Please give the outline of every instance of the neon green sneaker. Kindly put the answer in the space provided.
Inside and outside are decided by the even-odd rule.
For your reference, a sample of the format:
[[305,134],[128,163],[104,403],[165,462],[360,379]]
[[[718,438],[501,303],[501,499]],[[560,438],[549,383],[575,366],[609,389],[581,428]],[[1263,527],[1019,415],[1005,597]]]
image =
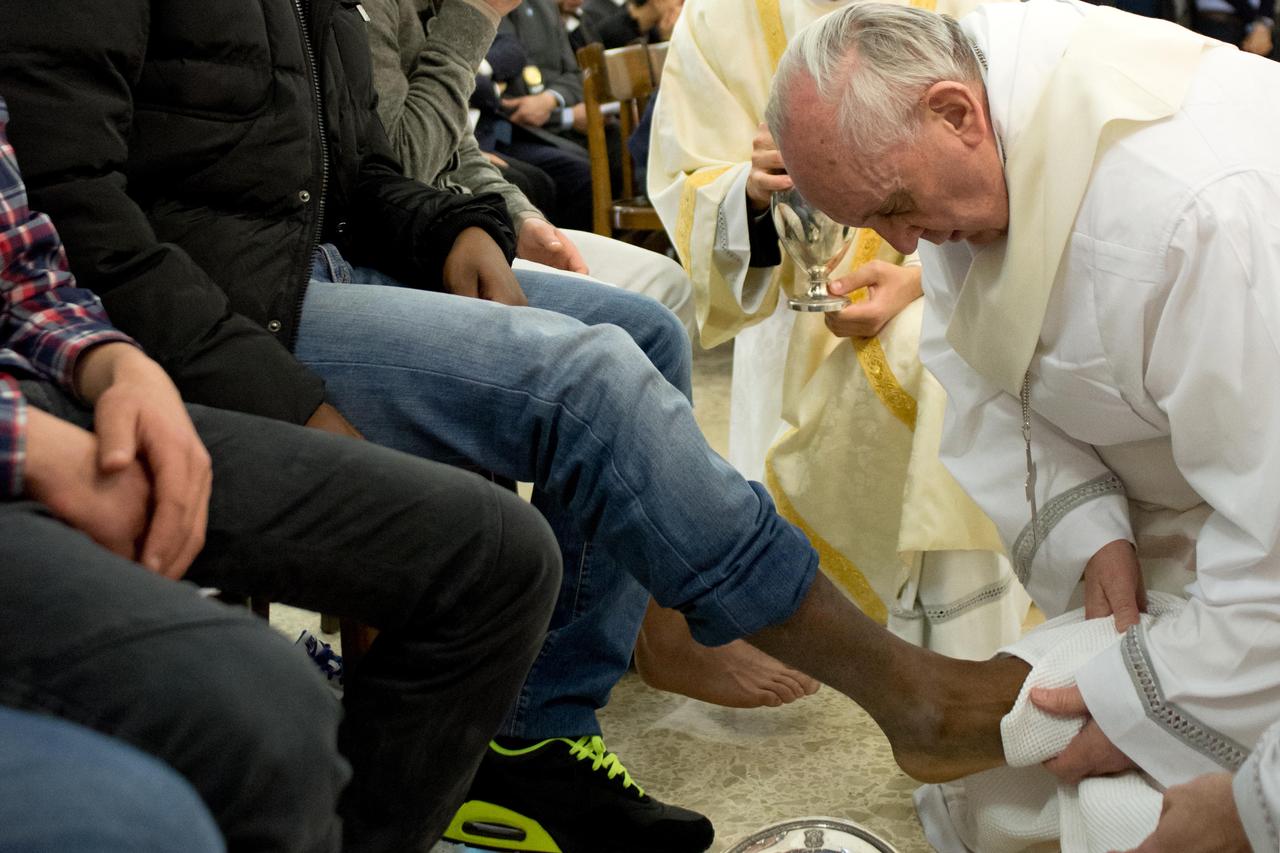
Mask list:
[[555,738],[533,742],[508,739],[491,742],[464,805],[459,809],[445,834],[445,839],[484,849],[538,853],[702,853],[710,847],[715,833],[709,819],[697,813],[660,802],[644,792],[598,735],[575,738]]

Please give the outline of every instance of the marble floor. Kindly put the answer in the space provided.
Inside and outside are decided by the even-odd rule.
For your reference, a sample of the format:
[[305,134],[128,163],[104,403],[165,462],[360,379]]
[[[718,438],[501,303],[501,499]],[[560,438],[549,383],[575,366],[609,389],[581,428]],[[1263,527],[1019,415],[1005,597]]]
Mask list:
[[[737,840],[772,822],[807,815],[837,816],[856,820],[906,853],[928,850],[910,800],[916,784],[896,768],[887,743],[866,714],[834,691],[825,687],[813,696],[782,708],[747,710],[726,709],[649,688],[632,672],[619,683],[601,717],[607,744],[621,758],[633,776],[655,797],[704,812],[716,825],[717,839],[712,851],[728,851]],[[713,448],[726,449],[731,347],[696,352],[694,378],[696,414]],[[273,606],[272,622],[294,637],[302,627],[318,631],[317,616]]]

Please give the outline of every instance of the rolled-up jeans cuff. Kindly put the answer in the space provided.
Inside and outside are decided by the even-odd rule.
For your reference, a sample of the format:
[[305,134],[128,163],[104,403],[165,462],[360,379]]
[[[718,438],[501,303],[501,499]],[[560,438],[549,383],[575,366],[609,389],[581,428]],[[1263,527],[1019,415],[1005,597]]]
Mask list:
[[751,486],[767,504],[762,521],[771,528],[761,533],[765,544],[736,571],[729,574],[706,593],[683,607],[692,635],[702,644],[712,646],[721,645],[745,637],[790,618],[808,593],[819,567],[818,555],[801,532],[774,512],[772,502],[760,484],[752,482]]

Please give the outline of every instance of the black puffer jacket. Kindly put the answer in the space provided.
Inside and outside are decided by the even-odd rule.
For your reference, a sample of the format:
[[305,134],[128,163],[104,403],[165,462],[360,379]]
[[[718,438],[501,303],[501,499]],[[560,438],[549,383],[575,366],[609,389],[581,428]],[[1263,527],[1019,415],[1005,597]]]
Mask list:
[[323,399],[323,384],[290,355],[314,248],[321,239],[336,242],[352,262],[378,268],[413,286],[438,289],[443,261],[459,231],[471,225],[486,229],[511,257],[514,242],[505,208],[498,196],[471,197],[434,190],[402,176],[376,114],[363,12],[353,0],[122,0],[114,2],[0,0],[0,93],[9,103],[11,137],[30,190],[32,207],[49,213],[64,238],[74,274],[101,295],[115,324],[135,337],[171,372],[187,399],[302,423]]

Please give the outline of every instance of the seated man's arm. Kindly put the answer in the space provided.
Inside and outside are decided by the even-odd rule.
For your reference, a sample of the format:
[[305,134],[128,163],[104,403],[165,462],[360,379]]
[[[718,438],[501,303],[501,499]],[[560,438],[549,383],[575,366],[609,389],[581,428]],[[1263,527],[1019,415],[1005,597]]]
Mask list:
[[[0,367],[11,366],[54,383],[69,393],[75,394],[75,369],[79,355],[91,346],[112,341],[130,342],[128,337],[110,326],[99,300],[91,292],[77,287],[67,268],[66,258],[58,234],[48,216],[32,212],[27,205],[27,196],[13,149],[7,138],[8,113],[5,101],[0,97],[0,296],[0,345],[4,346]],[[12,398],[21,406],[21,395]]]
[[1202,773],[1237,770],[1280,706],[1280,488],[1280,386],[1280,294],[1270,284],[1280,272],[1280,225],[1268,211],[1280,191],[1280,176],[1255,171],[1232,174],[1201,190],[1176,221],[1165,260],[1168,296],[1158,305],[1144,362],[1146,391],[1167,416],[1174,460],[1183,478],[1212,510],[1196,536],[1195,579],[1186,608],[1146,630],[1131,627],[1120,644],[1089,661],[1077,676],[1081,692],[1096,723],[1119,749],[1164,785],[1178,784]]
[[[31,496],[111,550],[168,576],[180,577],[203,544],[211,477],[208,459],[171,381],[130,339],[110,326],[96,297],[74,285],[57,233],[48,218],[27,209],[26,195],[6,133],[7,111],[0,99],[0,497]],[[13,375],[2,370],[6,367],[39,377],[94,406],[96,436],[28,405]]]
[[391,147],[376,111],[376,92],[369,86],[366,103],[356,106],[357,146],[362,153],[351,203],[351,225],[339,241],[343,254],[355,264],[376,268],[411,287],[493,298],[512,304],[523,304],[523,296],[508,265],[516,250],[513,229],[502,198],[495,195],[473,196],[437,189],[405,175]]
[[423,34],[412,0],[372,0],[367,5],[371,17],[370,42],[379,112],[393,149],[408,176],[433,186],[446,170],[451,180],[478,195],[494,191],[503,197],[518,233],[523,219],[544,216],[484,157],[468,127],[467,107],[475,80],[474,71],[493,44],[500,13],[510,5],[509,0],[493,0],[493,4],[452,0],[431,20],[429,36]]
[[430,22],[429,34],[424,33],[413,0],[371,0],[364,4],[370,16],[369,41],[378,98],[378,112],[393,150],[409,176],[431,185],[455,160],[459,147],[470,134],[467,119],[468,101],[475,83],[476,70],[494,39],[500,11],[482,0],[448,0]]

